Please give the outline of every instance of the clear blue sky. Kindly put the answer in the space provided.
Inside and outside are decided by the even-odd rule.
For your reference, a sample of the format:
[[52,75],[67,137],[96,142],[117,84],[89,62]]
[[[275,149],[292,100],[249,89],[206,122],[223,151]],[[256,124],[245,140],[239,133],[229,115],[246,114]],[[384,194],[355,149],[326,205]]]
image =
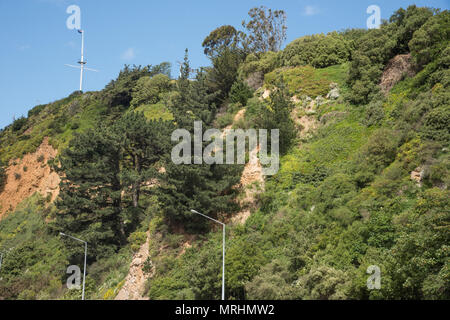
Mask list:
[[275,9],[283,9],[287,12],[288,35],[287,43],[303,35],[340,30],[351,27],[365,28],[368,15],[365,8],[376,3],[381,9],[382,18],[387,19],[396,9],[413,4],[444,9],[449,9],[449,0],[414,1],[410,0],[331,0],[313,1],[291,0],[127,0],[0,0],[0,37],[1,41],[0,60],[0,129],[12,122],[13,117],[24,115],[35,105],[47,103],[65,97],[78,89],[79,77],[77,70],[66,67],[65,63],[76,64],[80,56],[80,34],[66,28],[66,8],[72,4],[80,5],[82,27],[86,32],[86,56],[89,67],[100,69],[100,73],[87,72],[84,84],[85,91],[100,90],[117,75],[124,64],[157,64],[164,61],[172,62],[172,74],[176,76],[176,60],[182,60],[185,48],[189,48],[191,64],[194,68],[208,64],[201,47],[202,40],[216,27],[226,24],[240,27],[242,20],[247,18],[247,12],[252,7],[262,5]]

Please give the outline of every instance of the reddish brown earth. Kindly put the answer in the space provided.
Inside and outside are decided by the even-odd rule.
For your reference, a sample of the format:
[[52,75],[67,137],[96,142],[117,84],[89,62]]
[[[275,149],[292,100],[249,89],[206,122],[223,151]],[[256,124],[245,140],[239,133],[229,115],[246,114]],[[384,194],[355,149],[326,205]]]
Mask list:
[[6,170],[7,180],[4,190],[0,195],[0,220],[8,213],[13,212],[20,203],[27,198],[38,192],[45,197],[50,196],[53,202],[59,194],[59,188],[60,178],[57,173],[52,171],[46,162],[57,155],[57,151],[49,143],[46,137],[42,143],[34,153],[27,154],[21,159],[11,160]]

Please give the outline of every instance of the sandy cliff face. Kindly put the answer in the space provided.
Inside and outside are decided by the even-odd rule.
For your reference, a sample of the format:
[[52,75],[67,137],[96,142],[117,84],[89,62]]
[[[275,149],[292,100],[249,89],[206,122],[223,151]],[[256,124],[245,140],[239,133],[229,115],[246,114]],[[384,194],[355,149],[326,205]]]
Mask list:
[[57,173],[52,171],[46,162],[57,155],[57,151],[49,143],[46,137],[36,152],[25,155],[22,159],[11,160],[6,170],[7,180],[4,190],[0,195],[0,219],[8,213],[13,212],[21,202],[38,191],[44,197],[50,196],[53,202],[59,194],[59,188],[60,178]]

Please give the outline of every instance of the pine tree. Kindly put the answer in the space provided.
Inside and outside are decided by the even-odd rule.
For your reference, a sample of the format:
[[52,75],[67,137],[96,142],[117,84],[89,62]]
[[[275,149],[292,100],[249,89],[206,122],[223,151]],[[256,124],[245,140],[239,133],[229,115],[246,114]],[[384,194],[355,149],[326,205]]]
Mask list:
[[127,235],[138,225],[140,213],[144,210],[138,206],[143,184],[158,177],[158,162],[168,151],[170,140],[170,123],[161,120],[147,121],[142,113],[128,112],[111,127],[101,127],[77,136],[71,142],[69,148],[64,151],[60,159],[61,166],[56,166],[56,170],[64,174],[61,186],[60,197],[56,204],[61,213],[57,217],[55,228],[60,231],[76,236],[89,242],[92,248],[89,253],[93,259],[109,254],[125,243]]
[[180,75],[177,82],[177,88],[180,94],[181,100],[181,104],[184,104],[186,101],[182,99],[187,97],[189,91],[190,83],[189,79],[191,70],[190,68],[189,53],[187,47],[185,50],[185,54],[183,63],[180,67]]
[[122,182],[125,186],[129,185],[131,187],[132,199],[132,206],[137,209],[138,206],[142,183],[157,178],[158,170],[157,164],[164,155],[168,153],[170,128],[170,123],[159,119],[150,121],[146,119],[143,113],[130,112],[124,115],[118,122],[114,128],[120,143],[122,157],[121,172],[121,178]]
[[[205,230],[206,225],[204,220],[190,214],[190,209],[195,209],[213,217],[220,213],[230,213],[237,209],[237,205],[234,200],[236,190],[232,187],[239,183],[242,166],[236,165],[199,165],[189,164],[175,165],[171,160],[167,158],[166,172],[163,176],[163,182],[159,190],[160,201],[165,204],[163,210],[169,223],[182,223],[189,230]],[[210,128],[214,115],[217,92],[211,92],[208,86],[205,73],[201,70],[197,75],[197,81],[189,85],[186,90],[180,90],[181,100],[185,103],[180,107],[174,107],[174,117],[178,128],[187,130],[192,133],[195,121],[202,120],[203,130]]]
[[[125,236],[123,228],[123,221],[121,215],[121,196],[122,186],[119,178],[120,170],[120,146],[114,138],[114,134],[109,128],[98,128],[76,136],[70,143],[69,148],[65,149],[60,158],[60,165],[55,167],[56,171],[61,173],[62,178],[60,196],[56,203],[59,210],[55,224],[55,228],[59,231],[81,238],[89,243],[89,258],[93,259],[113,253],[118,247],[125,242]],[[66,241],[71,249],[72,257],[82,254],[81,248],[76,250],[79,246],[74,246],[72,241]]]
[[268,108],[264,108],[260,120],[260,127],[268,130],[275,129],[279,129],[279,143],[280,151],[282,154],[286,152],[295,138],[296,134],[295,124],[290,115],[293,108],[293,105],[289,98],[284,85],[281,82],[278,86],[279,89],[273,91],[270,96],[270,102]]

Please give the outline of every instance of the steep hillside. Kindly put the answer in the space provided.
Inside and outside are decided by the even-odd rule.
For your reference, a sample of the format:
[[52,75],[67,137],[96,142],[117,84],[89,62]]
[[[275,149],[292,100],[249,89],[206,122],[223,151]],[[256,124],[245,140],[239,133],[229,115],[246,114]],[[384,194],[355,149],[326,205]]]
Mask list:
[[[0,252],[6,252],[0,275],[0,299],[80,299],[80,290],[67,290],[67,266],[83,264],[84,250],[77,242],[59,236],[60,231],[88,241],[88,264],[85,295],[90,299],[218,299],[221,289],[222,229],[191,212],[191,208],[227,223],[226,299],[450,299],[450,209],[449,175],[450,163],[450,12],[414,7],[399,10],[380,29],[336,32],[299,38],[278,52],[262,51],[240,42],[233,27],[225,26],[212,31],[203,44],[212,65],[192,75],[187,50],[178,79],[171,79],[169,64],[127,67],[100,92],[74,93],[68,98],[32,109],[26,118],[17,119],[0,134]],[[280,155],[279,171],[271,176],[263,176],[259,147],[246,151],[246,165],[174,163],[172,152],[176,143],[170,139],[177,128],[194,132],[194,121],[201,121],[203,133],[209,129],[279,129]],[[381,289],[367,288],[368,266],[381,268]],[[197,159],[188,154],[186,162]]]

